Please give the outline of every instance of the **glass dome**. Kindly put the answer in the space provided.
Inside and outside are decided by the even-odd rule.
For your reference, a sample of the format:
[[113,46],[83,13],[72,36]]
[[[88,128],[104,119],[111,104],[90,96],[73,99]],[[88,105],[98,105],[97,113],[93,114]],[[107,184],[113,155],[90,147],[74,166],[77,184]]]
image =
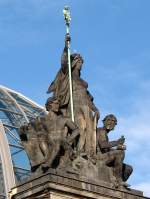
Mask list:
[[18,130],[20,126],[39,116],[46,115],[46,110],[41,106],[19,93],[0,85],[0,198],[9,198],[8,193],[15,184],[16,180],[21,181],[29,175],[30,175],[30,166],[28,158],[20,141],[18,133]]

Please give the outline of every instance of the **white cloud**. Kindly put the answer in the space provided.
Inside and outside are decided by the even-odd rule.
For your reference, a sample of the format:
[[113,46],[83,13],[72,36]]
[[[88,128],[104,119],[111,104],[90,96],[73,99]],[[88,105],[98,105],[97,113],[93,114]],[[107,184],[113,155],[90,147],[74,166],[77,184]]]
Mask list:
[[150,182],[146,182],[148,181],[150,176],[149,171],[150,160],[149,156],[150,152],[150,146],[149,142],[150,138],[150,101],[145,99],[144,100],[144,96],[143,96],[143,100],[139,100],[138,98],[136,102],[135,100],[134,108],[135,112],[133,112],[133,114],[118,119],[118,127],[116,130],[124,134],[126,138],[127,151],[126,156],[126,157],[128,161],[133,167],[133,172],[131,180],[131,185],[136,184],[132,187],[139,190],[144,191],[144,195],[150,196]]
[[142,190],[143,191],[145,196],[150,196],[150,182],[145,182],[135,185],[134,186],[135,189]]
[[[131,184],[133,189],[134,188],[144,192],[144,195],[149,195],[150,197],[150,183],[146,181],[148,181],[150,177],[149,169],[150,161],[149,155],[150,153],[150,146],[149,142],[150,138],[150,97],[148,93],[149,93],[149,84],[147,84],[146,85],[145,80],[140,79],[142,80],[139,82],[140,86],[144,84],[144,91],[141,95],[137,96],[133,96],[135,102],[124,108],[127,109],[128,115],[125,115],[120,112],[120,116],[118,118],[118,124],[115,130],[115,132],[110,133],[110,138],[111,140],[118,139],[122,134],[125,136],[126,140],[127,149],[126,154],[126,158],[125,162],[133,166],[133,173],[129,179],[129,184]],[[128,95],[126,99],[127,101],[128,99]]]

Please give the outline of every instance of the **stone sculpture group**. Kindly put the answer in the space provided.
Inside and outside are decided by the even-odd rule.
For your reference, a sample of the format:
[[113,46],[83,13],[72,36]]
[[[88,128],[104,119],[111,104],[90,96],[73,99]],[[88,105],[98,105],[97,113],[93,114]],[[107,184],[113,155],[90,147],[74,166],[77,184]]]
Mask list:
[[51,169],[60,170],[71,175],[74,175],[86,178],[90,180],[103,181],[110,183],[114,188],[121,187],[127,188],[129,186],[126,182],[132,172],[132,167],[124,163],[124,159],[126,146],[124,145],[125,139],[123,136],[115,141],[109,141],[108,134],[117,124],[117,120],[115,116],[111,114],[106,116],[103,120],[103,127],[98,128],[97,126],[100,115],[99,111],[93,102],[93,98],[88,89],[88,84],[80,76],[83,60],[80,54],[75,53],[71,55],[72,86],[74,110],[75,121],[71,121],[69,87],[67,49],[68,40],[70,43],[70,35],[66,33],[65,44],[61,60],[61,67],[57,74],[55,79],[48,88],[48,93],[52,93],[52,96],[48,98],[46,103],[47,115],[35,119],[28,124],[24,125],[20,128],[20,137],[23,145],[29,158],[31,166],[31,172],[38,174],[44,173]]

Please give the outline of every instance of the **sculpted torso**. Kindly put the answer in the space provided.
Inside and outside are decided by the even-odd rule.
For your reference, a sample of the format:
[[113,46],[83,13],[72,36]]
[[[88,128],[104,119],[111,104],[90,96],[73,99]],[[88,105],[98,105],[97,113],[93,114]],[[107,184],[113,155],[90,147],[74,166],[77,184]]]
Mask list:
[[60,116],[59,116],[54,119],[55,118],[50,118],[50,117],[48,114],[46,121],[46,125],[49,139],[50,138],[55,139],[59,139],[67,136],[67,127],[65,125],[66,122],[64,118]]

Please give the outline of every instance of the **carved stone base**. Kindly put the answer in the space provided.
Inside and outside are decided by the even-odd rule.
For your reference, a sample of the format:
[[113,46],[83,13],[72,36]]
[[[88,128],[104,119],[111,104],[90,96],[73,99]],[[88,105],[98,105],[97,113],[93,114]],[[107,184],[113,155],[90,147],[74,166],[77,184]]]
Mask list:
[[20,184],[15,188],[13,188],[11,193],[10,194],[10,198],[13,199],[68,199],[146,199],[148,197],[144,197],[142,192],[137,190],[121,188],[119,189],[113,189],[111,185],[102,181],[100,182],[89,181],[85,179],[65,174],[64,173],[60,171],[51,170],[47,173],[39,176],[33,176],[28,179],[21,184]]

